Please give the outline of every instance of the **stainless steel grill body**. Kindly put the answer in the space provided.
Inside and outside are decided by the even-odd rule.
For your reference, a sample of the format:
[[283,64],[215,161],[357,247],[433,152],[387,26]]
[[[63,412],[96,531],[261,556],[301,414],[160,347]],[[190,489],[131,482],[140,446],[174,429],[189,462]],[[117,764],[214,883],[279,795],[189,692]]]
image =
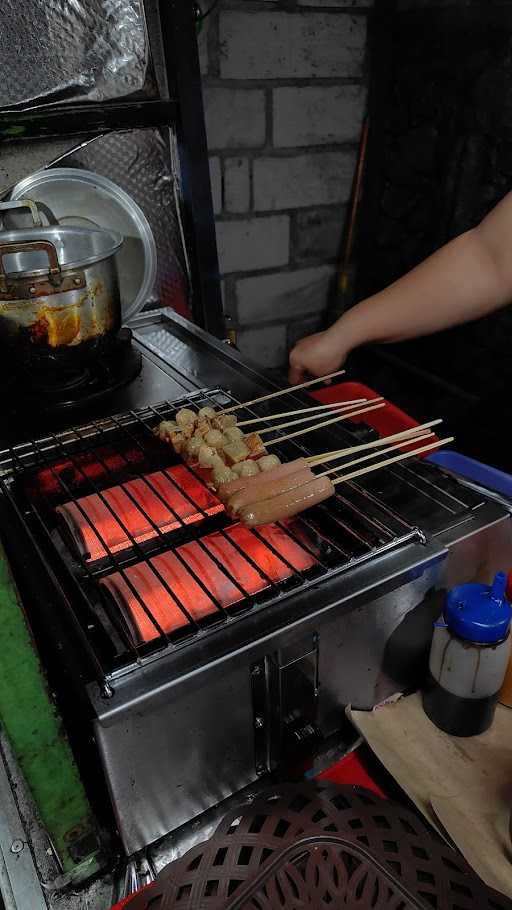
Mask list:
[[[272,615],[245,618],[242,640],[232,641],[227,629],[204,661],[199,651],[170,656],[116,682],[113,699],[101,700],[94,685],[89,692],[97,715],[95,733],[124,844],[129,854],[161,837],[281,764],[286,750],[289,716],[295,709],[302,729],[314,723],[326,737],[341,728],[346,704],[369,708],[418,680],[417,658],[429,641],[432,621],[439,615],[440,595],[447,584],[472,580],[478,560],[478,577],[490,575],[511,553],[509,521],[491,504],[481,509],[477,518],[425,546],[414,544],[376,559],[351,572],[294,596],[292,605],[272,606]],[[262,682],[260,695],[255,690],[255,679]]]
[[[143,379],[115,396],[101,418],[97,413],[73,431],[44,433],[39,440],[20,441],[0,454],[5,501],[17,526],[23,527],[32,574],[39,562],[51,569],[52,601],[40,587],[38,609],[55,632],[54,666],[68,665],[74,719],[94,732],[94,747],[87,760],[100,760],[126,853],[133,854],[264,775],[309,752],[342,727],[347,703],[366,709],[418,682],[445,587],[468,580],[488,580],[495,570],[511,563],[509,512],[423,463],[398,466],[344,487],[336,498],[300,519],[309,540],[321,541],[315,573],[293,573],[286,583],[268,584],[261,596],[243,601],[240,611],[218,611],[212,623],[189,626],[181,638],[161,635],[148,645],[131,641],[125,630],[111,628],[108,604],[99,612],[90,592],[108,572],[121,571],[153,553],[205,538],[212,529],[222,536],[229,532],[229,521],[218,514],[166,537],[156,533],[148,544],[134,546],[97,566],[72,563],[40,503],[20,501],[16,485],[33,470],[51,468],[59,458],[115,441],[134,439],[144,448],[152,427],[176,405],[147,405],[157,401],[247,400],[272,389],[272,383],[243,363],[235,352],[179,319],[160,313],[140,316],[135,331],[136,343],[144,355]],[[353,438],[348,431],[332,427],[307,439],[311,451],[325,451]],[[108,466],[86,491],[99,493],[123,479]],[[69,488],[57,486],[62,501],[74,492]],[[299,452],[283,447],[285,458]],[[134,469],[144,475],[146,461]]]

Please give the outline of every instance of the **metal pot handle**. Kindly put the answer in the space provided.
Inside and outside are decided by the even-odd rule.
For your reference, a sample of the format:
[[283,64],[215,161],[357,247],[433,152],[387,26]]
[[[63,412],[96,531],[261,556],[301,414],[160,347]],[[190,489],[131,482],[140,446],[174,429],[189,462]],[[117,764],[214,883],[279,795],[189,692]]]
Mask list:
[[36,207],[38,212],[39,217],[40,217],[39,213],[41,212],[45,215],[49,225],[52,226],[59,226],[59,221],[53,213],[51,209],[44,203],[40,201],[37,201],[33,203]]
[[44,240],[15,243],[0,244],[0,293],[7,293],[7,275],[4,268],[3,259],[4,256],[21,252],[46,252],[49,261],[48,278],[53,285],[57,285],[61,283],[62,279],[60,267],[56,248],[51,242]]
[[0,203],[0,217],[3,224],[3,217],[1,213],[15,209],[29,208],[32,215],[34,226],[43,227],[42,221],[36,204],[33,200],[26,199],[11,201]]

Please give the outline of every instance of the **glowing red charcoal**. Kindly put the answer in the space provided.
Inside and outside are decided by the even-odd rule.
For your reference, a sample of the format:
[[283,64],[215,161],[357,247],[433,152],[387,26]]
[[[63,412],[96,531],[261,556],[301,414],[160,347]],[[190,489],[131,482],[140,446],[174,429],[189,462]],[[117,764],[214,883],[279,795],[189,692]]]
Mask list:
[[167,472],[172,476],[174,483],[190,497],[198,508],[209,514],[214,514],[223,510],[223,506],[210,490],[188,468],[183,465],[177,465]]
[[[264,529],[265,541],[260,540],[253,532],[240,526],[232,527],[224,533],[217,532],[201,538],[201,543],[192,541],[179,547],[176,552],[166,552],[125,570],[125,574],[135,590],[135,595],[121,573],[116,573],[101,580],[101,584],[105,586],[120,609],[136,641],[150,642],[159,635],[158,629],[144,610],[142,602],[165,633],[175,632],[189,623],[186,612],[197,622],[219,614],[219,606],[225,609],[267,588],[270,581],[279,582],[290,576],[293,570],[305,571],[315,563],[315,558],[279,527],[274,525]],[[283,554],[287,563],[273,552],[267,543]],[[248,560],[250,559],[259,567],[261,572]]]
[[293,541],[278,527],[274,525],[266,526],[261,534],[284,558],[286,562],[282,559],[255,534],[241,525],[237,525],[227,530],[230,537],[274,583],[281,581],[292,575],[294,569],[303,571],[311,567],[315,562],[314,558]]
[[[106,588],[119,608],[123,616],[135,642],[148,642],[158,637],[160,633],[157,626],[149,616],[153,616],[164,632],[169,632],[186,624],[187,620],[172,596],[159,585],[157,577],[146,562],[129,568],[124,572],[138,595],[134,594],[130,587],[121,574],[117,573],[102,580],[101,584]],[[150,615],[145,612],[140,601],[144,603]]]
[[[201,521],[205,514],[212,515],[223,510],[223,505],[200,482],[190,471],[180,466],[163,472],[156,472],[115,487],[102,491],[101,495],[93,494],[57,507],[57,512],[65,522],[81,556],[90,562],[105,557],[108,552],[114,553],[156,536],[158,532],[168,533],[181,525]],[[179,487],[173,482],[176,476]],[[187,497],[180,490],[187,490]]]
[[[196,621],[203,619],[210,614],[219,612],[212,599],[199,583],[195,579],[178,557],[173,552],[167,552],[150,560],[151,565],[156,569],[161,577],[170,588],[180,603],[192,617]],[[203,585],[205,580],[200,576]]]
[[[160,636],[158,625],[167,635],[187,625],[189,620],[185,612],[180,607],[180,603],[196,622],[216,610],[213,602],[172,553],[165,553],[149,563],[141,563],[125,569],[125,574],[136,593],[131,588],[121,573],[116,573],[103,579],[101,583],[108,591],[120,609],[136,642],[148,642]],[[151,566],[155,567],[175,596],[171,594]],[[142,606],[142,601],[156,622],[152,621]]]
[[273,524],[259,528],[259,534],[297,571],[302,572],[311,568],[316,562],[315,557],[303,547],[291,536],[293,532],[288,532],[285,524],[283,527]]
[[[270,581],[276,583],[289,577],[294,569],[298,571],[305,571],[315,565],[316,559],[309,553],[284,530],[276,525],[270,525],[261,529],[264,542],[252,531],[240,525],[229,527],[223,534],[210,534],[202,539],[203,544],[211,552],[242,587],[247,594],[255,594],[267,587]],[[278,553],[274,553],[267,544],[268,542]],[[283,560],[276,554],[282,554]]]
[[130,465],[140,464],[144,458],[144,453],[137,448],[126,450],[123,455],[111,449],[106,447],[84,453],[77,453],[72,459],[68,458],[59,460],[50,467],[37,471],[32,480],[31,485],[36,491],[40,491],[48,495],[62,494],[67,486],[73,490],[87,484],[88,480],[101,481],[112,472],[121,471]]
[[[226,608],[244,599],[245,595],[233,582],[208,554],[204,547],[199,545],[195,540],[180,547],[178,551],[193,573],[201,578],[208,588],[212,595],[221,606]],[[224,558],[221,562],[224,566],[226,562]]]
[[247,596],[256,594],[268,586],[269,582],[258,570],[251,565],[225,535],[214,533],[203,538],[203,542],[206,547],[226,569],[242,588]]

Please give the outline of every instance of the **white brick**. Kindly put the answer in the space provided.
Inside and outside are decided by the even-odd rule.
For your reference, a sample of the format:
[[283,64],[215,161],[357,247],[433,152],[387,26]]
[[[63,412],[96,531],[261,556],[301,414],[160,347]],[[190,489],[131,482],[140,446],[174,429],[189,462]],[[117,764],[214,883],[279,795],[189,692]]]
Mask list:
[[208,144],[210,149],[262,147],[265,142],[265,92],[258,89],[236,89],[215,87],[205,89],[203,93]]
[[330,7],[343,8],[365,8],[373,6],[373,0],[298,0],[299,6],[303,6],[315,8],[319,7],[332,8]]
[[356,77],[361,75],[366,36],[366,17],[312,12],[308,14],[289,13],[270,10],[266,12],[251,12],[225,11],[220,14],[221,77],[225,78],[262,79],[325,77]]
[[210,157],[209,161],[210,171],[210,176],[214,214],[219,214],[222,209],[222,179],[220,159],[217,157]]
[[289,238],[290,228],[288,215],[258,218],[248,220],[226,221],[217,222],[216,227],[220,269],[222,275],[227,273],[279,267],[287,264],[289,257]]
[[237,334],[237,345],[243,355],[260,366],[266,368],[278,368],[284,366],[287,360],[287,334],[285,325],[275,325],[262,328],[242,329]]
[[326,306],[328,301],[330,286],[335,270],[328,265],[315,268],[250,277],[239,280],[236,285],[237,311],[238,320],[240,324],[254,323],[258,320],[270,320],[278,316],[287,319],[293,319],[297,317],[321,312]]
[[347,151],[338,152],[322,152],[282,158],[272,157],[263,157],[253,162],[254,205],[256,210],[274,210],[346,202],[350,196],[355,162],[355,152]]
[[224,183],[225,205],[226,211],[232,213],[244,213],[249,211],[250,205],[250,162],[245,158],[227,158],[224,163]]
[[273,143],[275,147],[294,147],[358,141],[366,98],[365,89],[361,86],[309,86],[307,87],[283,87],[275,89],[273,93]]

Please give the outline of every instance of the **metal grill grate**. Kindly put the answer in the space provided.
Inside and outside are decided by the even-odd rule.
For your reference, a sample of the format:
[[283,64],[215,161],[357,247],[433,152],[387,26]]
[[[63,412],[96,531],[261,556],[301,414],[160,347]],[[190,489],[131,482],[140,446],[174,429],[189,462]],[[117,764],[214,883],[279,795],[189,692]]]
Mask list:
[[[185,405],[225,407],[238,402],[220,389],[196,392],[180,400],[149,406],[11,447],[0,454],[3,488],[20,518],[29,525],[42,551],[57,560],[59,575],[71,593],[67,603],[92,654],[99,681],[127,666],[150,657],[157,651],[177,647],[214,627],[237,619],[322,578],[423,535],[395,504],[393,495],[380,495],[383,483],[347,484],[332,500],[309,511],[305,518],[250,532],[229,521],[221,505],[207,488],[202,471],[185,467],[152,432],[158,423]],[[468,508],[467,504],[442,488],[422,475],[423,467],[417,472],[382,472],[393,490],[409,477],[407,503],[417,494],[427,510],[436,504],[446,516]],[[69,525],[62,521],[62,506],[70,506],[98,547],[93,560],[85,545],[80,553],[70,542]],[[326,440],[308,433],[309,451],[294,442],[283,443],[278,453],[284,460],[322,450]],[[114,552],[106,539],[104,527],[92,522],[87,503],[99,506],[106,521],[124,538]],[[149,581],[159,603],[166,603],[176,619],[170,624],[165,613],[150,606],[151,597],[145,595]],[[144,524],[144,534],[131,527],[127,515],[131,509]],[[244,408],[239,417],[264,416],[268,408]],[[163,478],[173,495],[163,495],[156,478]],[[155,521],[155,509],[165,510],[165,522]],[[141,493],[150,497],[152,509],[141,500]],[[124,510],[115,506],[121,494]],[[130,609],[118,609],[122,600]],[[195,608],[202,600],[204,609]]]

